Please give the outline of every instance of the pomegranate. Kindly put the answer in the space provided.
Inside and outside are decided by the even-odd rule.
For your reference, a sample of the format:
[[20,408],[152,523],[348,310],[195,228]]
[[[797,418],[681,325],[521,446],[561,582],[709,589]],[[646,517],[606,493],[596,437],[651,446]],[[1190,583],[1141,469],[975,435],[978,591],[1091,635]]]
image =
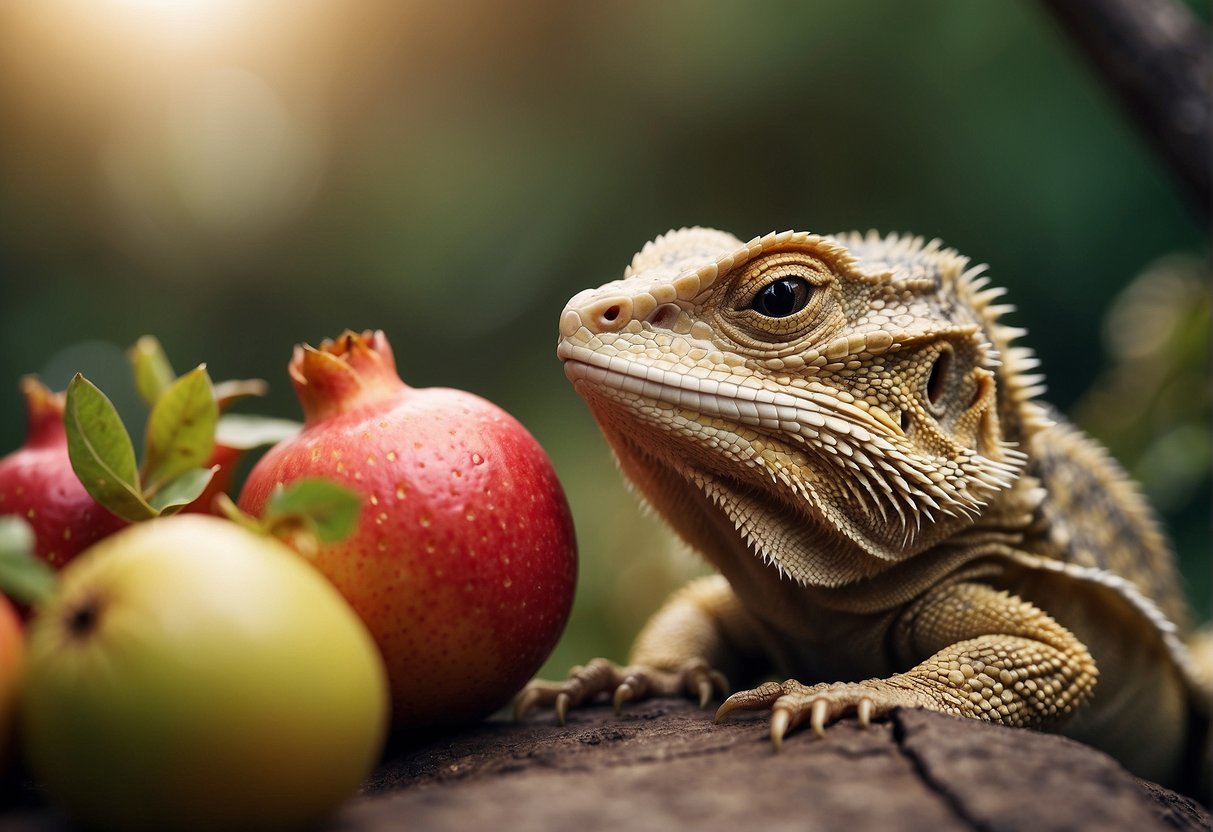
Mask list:
[[85,489],[73,471],[68,455],[66,434],[63,421],[64,397],[53,392],[32,375],[21,380],[27,408],[27,435],[23,446],[0,460],[0,515],[14,514],[26,519],[35,532],[35,552],[53,566],[60,567],[85,548],[127,524],[101,506]]
[[383,332],[347,333],[336,340],[296,348],[288,369],[305,414],[303,432],[274,446],[251,470],[239,500],[240,509],[258,516],[277,487],[307,477],[328,477],[358,493],[364,501],[354,533],[340,543],[318,543],[309,556],[365,620],[382,653],[388,670],[396,726],[441,727],[479,718],[508,702],[546,659],[568,619],[576,576],[576,548],[570,510],[550,461],[536,440],[509,414],[478,396],[450,388],[411,389],[398,377],[392,352]]

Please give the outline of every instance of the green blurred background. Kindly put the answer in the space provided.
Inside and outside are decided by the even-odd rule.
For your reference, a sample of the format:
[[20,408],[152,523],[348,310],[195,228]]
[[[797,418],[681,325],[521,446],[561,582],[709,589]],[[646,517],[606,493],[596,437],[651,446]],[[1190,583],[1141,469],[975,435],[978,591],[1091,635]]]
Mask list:
[[132,422],[142,419],[121,352],[144,332],[158,335],[179,371],[206,360],[214,378],[265,377],[273,394],[250,409],[274,415],[299,415],[284,371],[293,343],[336,335],[344,328],[384,328],[395,347],[402,376],[414,386],[455,386],[489,397],[513,413],[546,445],[566,486],[580,535],[581,573],[573,623],[544,672],[554,675],[594,654],[622,658],[633,634],[670,589],[700,568],[627,493],[587,411],[565,380],[554,354],[557,314],[573,292],[615,278],[643,242],[672,227],[703,223],[750,236],[788,227],[826,232],[871,227],[937,236],[992,268],[1043,361],[1052,400],[1109,443],[1164,511],[1196,603],[1207,616],[1209,567],[1208,233],[1161,165],[1039,5],[945,0],[571,3],[553,0],[488,3],[354,2],[350,0],[42,0],[0,4],[0,452],[18,446],[24,429],[17,378],[33,371],[59,389],[80,369],[107,391]]

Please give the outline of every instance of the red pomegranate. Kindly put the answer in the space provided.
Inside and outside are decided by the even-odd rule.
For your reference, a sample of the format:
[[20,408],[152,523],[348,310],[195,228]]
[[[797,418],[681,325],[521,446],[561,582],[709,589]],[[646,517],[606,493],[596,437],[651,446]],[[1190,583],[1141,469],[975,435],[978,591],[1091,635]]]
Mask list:
[[63,419],[64,395],[53,392],[33,376],[26,376],[21,383],[27,406],[27,433],[24,445],[0,461],[0,515],[19,515],[31,525],[35,534],[35,552],[58,569],[92,543],[127,525],[126,521],[112,514],[95,501],[78,479],[70,463]]
[[341,543],[320,543],[311,558],[364,619],[377,642],[388,667],[396,725],[416,727],[444,726],[478,718],[507,703],[549,655],[567,620],[575,587],[576,549],[571,514],[551,462],[536,440],[504,410],[469,392],[443,388],[413,389],[398,377],[391,348],[382,332],[346,333],[338,339],[296,349],[288,369],[306,416],[302,433],[273,447],[250,472],[238,504],[244,511],[259,515],[277,487],[307,477],[327,477],[359,493],[364,501],[355,532]]

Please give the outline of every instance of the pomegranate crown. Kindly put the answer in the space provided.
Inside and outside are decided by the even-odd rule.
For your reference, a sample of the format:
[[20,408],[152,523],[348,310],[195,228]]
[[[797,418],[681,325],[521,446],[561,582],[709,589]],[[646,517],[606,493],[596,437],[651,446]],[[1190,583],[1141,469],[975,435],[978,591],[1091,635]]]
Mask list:
[[325,339],[317,348],[304,344],[296,345],[288,370],[308,423],[346,412],[364,404],[395,394],[408,387],[398,376],[391,348],[382,330],[356,332],[348,329],[336,339]]
[[65,404],[64,394],[54,392],[32,374],[22,377],[20,385],[26,402],[27,426],[26,444],[40,444],[55,441],[65,434],[63,420]]

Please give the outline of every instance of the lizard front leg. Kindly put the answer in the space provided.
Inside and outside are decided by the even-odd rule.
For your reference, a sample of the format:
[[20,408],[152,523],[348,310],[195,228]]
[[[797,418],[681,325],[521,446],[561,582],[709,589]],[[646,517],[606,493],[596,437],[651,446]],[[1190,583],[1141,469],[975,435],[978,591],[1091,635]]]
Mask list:
[[739,668],[753,649],[754,634],[752,621],[723,577],[717,575],[696,580],[679,590],[648,621],[633,644],[627,667],[600,658],[572,669],[565,680],[557,682],[535,679],[515,698],[515,719],[519,719],[536,705],[553,705],[559,722],[564,723],[567,710],[605,693],[611,695],[617,712],[626,701],[662,696],[687,696],[698,700],[702,708],[715,694],[726,695],[729,689],[726,674]]
[[771,682],[730,696],[717,711],[717,722],[736,709],[772,709],[771,738],[777,749],[786,732],[807,721],[818,735],[826,724],[854,712],[862,724],[897,707],[917,707],[1019,727],[1048,728],[1059,723],[1091,696],[1098,672],[1086,647],[1046,613],[1019,598],[981,583],[959,582],[937,587],[911,606],[902,617],[897,647],[903,654],[922,659],[912,669],[883,679],[806,686],[797,681]]

